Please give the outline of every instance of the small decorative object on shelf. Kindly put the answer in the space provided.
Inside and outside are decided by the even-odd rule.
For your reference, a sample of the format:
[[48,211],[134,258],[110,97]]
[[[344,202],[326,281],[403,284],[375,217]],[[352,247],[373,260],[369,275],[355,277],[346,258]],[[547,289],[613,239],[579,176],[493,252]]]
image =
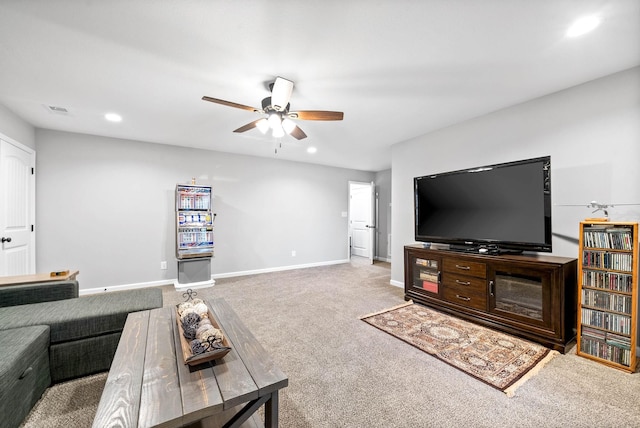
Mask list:
[[628,222],[595,221],[591,218],[580,223],[578,279],[578,319],[577,354],[582,356],[625,371],[634,372],[637,365],[636,349],[637,345],[638,301],[638,223]]
[[201,299],[194,297],[198,294],[189,288],[183,295],[187,301],[176,305],[177,322],[182,350],[185,364],[192,366],[224,357],[232,349],[206,303]]
[[69,275],[69,270],[66,270],[62,271],[52,271],[50,274],[51,277],[56,277],[65,276]]

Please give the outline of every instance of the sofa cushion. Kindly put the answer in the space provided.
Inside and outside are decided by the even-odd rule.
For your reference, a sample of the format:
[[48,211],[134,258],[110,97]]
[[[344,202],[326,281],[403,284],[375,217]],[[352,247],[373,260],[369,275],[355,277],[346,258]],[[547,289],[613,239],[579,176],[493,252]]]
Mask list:
[[78,377],[109,370],[121,336],[121,332],[118,332],[96,337],[79,340],[53,344],[49,347],[49,364],[52,384]]
[[4,307],[52,301],[75,298],[79,297],[79,286],[78,282],[74,280],[70,281],[62,281],[0,286],[0,307]]
[[0,308],[0,329],[4,329],[34,325],[48,325],[50,329],[50,340],[52,344],[102,335],[121,331],[125,323],[128,313],[162,307],[162,292],[158,287],[141,289],[112,292],[64,300]]
[[51,382],[48,351],[49,341],[49,326],[40,325],[0,331],[0,413],[3,427],[18,427]]

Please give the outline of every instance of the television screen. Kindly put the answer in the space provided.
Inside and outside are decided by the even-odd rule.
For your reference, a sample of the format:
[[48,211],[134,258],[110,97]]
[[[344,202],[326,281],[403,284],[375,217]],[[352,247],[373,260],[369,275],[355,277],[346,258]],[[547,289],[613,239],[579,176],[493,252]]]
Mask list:
[[494,250],[540,251],[551,252],[551,225],[550,156],[487,166],[414,178],[415,214],[415,237],[417,241],[453,244],[470,248],[490,248]]

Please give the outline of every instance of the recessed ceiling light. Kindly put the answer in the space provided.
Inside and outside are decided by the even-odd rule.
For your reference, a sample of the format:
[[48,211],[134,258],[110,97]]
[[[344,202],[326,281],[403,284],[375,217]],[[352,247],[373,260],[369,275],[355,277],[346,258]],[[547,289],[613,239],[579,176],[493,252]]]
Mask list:
[[118,114],[114,113],[108,113],[104,115],[105,119],[111,122],[120,122],[122,121],[122,117]]
[[581,18],[575,21],[569,28],[566,33],[566,37],[577,37],[587,33],[591,31],[597,27],[601,23],[600,18],[596,15],[589,15]]
[[307,153],[313,154],[317,152],[317,148],[311,146],[307,148]]

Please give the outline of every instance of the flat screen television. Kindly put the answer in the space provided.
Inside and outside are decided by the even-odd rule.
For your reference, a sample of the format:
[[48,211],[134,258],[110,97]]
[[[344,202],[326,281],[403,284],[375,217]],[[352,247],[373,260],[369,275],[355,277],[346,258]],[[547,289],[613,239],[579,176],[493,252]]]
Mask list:
[[525,251],[552,252],[551,220],[550,156],[542,157],[437,174],[414,177],[415,229],[415,239],[422,242],[450,244],[450,249],[494,254]]

